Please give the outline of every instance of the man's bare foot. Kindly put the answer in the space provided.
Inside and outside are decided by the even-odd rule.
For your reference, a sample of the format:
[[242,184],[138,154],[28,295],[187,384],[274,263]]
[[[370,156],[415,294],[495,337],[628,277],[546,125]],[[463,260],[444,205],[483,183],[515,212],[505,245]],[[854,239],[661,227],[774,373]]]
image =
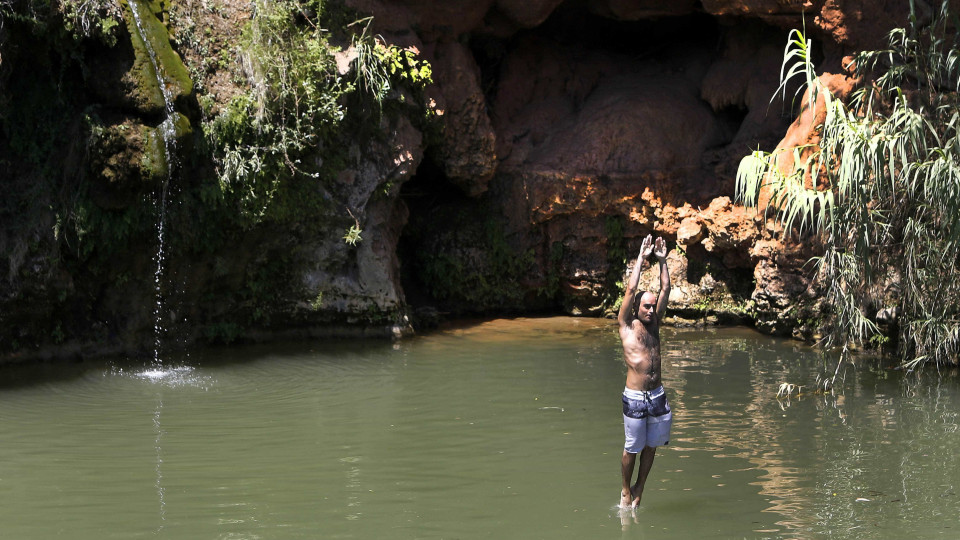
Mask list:
[[621,520],[621,525],[622,531],[626,531],[630,529],[631,524],[639,524],[636,509],[632,508],[619,508],[618,514]]
[[631,489],[632,500],[630,504],[632,508],[636,508],[640,503],[642,495],[642,490],[635,484]]
[[633,495],[631,491],[627,491],[621,490],[621,497],[619,506],[624,509],[633,507],[632,506]]

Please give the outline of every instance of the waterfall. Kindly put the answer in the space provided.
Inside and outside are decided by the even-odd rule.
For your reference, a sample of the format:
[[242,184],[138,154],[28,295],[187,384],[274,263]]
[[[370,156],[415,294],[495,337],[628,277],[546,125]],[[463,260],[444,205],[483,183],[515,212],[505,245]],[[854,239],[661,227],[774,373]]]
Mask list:
[[157,243],[157,251],[155,257],[154,286],[154,307],[153,311],[154,331],[154,369],[159,370],[162,366],[161,353],[162,337],[165,329],[163,321],[164,303],[162,287],[164,275],[166,254],[165,235],[167,208],[167,194],[176,164],[176,138],[174,97],[165,77],[163,69],[144,25],[141,4],[136,0],[127,0],[135,23],[135,26],[147,52],[164,100],[164,118],[158,129],[163,141],[164,151],[167,167],[167,174],[159,194],[154,199],[154,205],[157,217],[156,225]]

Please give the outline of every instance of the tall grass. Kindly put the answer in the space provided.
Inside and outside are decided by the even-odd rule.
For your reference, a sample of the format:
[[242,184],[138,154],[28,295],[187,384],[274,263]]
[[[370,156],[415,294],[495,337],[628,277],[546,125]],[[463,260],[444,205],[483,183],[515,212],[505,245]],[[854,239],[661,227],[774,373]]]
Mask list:
[[[882,343],[893,337],[894,350],[908,368],[926,362],[957,364],[960,345],[960,111],[957,92],[960,88],[960,51],[958,47],[957,20],[945,3],[925,21],[912,12],[909,26],[889,32],[887,49],[858,53],[853,61],[856,72],[865,81],[847,102],[839,99],[816,77],[811,57],[811,43],[800,30],[791,31],[781,73],[784,89],[790,79],[800,79],[808,107],[823,106],[823,122],[813,127],[820,141],[813,146],[780,148],[771,153],[756,151],[742,160],[737,175],[737,195],[746,205],[758,205],[762,191],[770,194],[768,208],[776,211],[787,232],[818,236],[826,248],[816,263],[835,317],[825,333],[827,345]],[[895,330],[884,331],[875,316],[881,308],[898,314]],[[793,166],[785,171],[777,166],[783,153],[792,153]]]

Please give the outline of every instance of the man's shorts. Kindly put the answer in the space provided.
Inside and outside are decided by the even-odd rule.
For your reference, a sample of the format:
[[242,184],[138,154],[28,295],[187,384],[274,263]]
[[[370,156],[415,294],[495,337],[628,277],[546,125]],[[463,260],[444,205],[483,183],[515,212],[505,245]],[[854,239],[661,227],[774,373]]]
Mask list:
[[661,386],[651,391],[642,391],[625,388],[622,396],[625,437],[625,450],[629,453],[638,453],[646,446],[654,447],[668,444],[669,440],[672,421],[672,414],[663,387]]

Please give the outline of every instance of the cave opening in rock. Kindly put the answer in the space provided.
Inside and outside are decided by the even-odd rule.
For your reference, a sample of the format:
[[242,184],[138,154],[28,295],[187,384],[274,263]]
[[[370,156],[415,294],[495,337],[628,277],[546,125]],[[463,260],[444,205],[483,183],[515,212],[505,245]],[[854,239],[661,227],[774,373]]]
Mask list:
[[[602,224],[613,218],[625,221],[619,245],[627,251],[637,249],[643,236],[655,229],[670,239],[678,223],[654,223],[656,213],[708,207],[715,198],[734,197],[734,180],[741,157],[758,148],[772,151],[795,113],[794,104],[774,98],[787,30],[757,19],[707,15],[697,4],[617,15],[594,3],[567,0],[536,27],[521,29],[504,22],[509,17],[493,8],[484,23],[454,45],[465,53],[439,52],[439,70],[449,70],[441,85],[446,98],[445,141],[433,142],[415,175],[402,186],[401,197],[411,213],[397,248],[405,297],[420,325],[442,313],[453,315],[547,312],[587,312],[570,306],[588,305],[597,313],[615,300],[606,268],[609,256]],[[749,296],[750,272],[725,268],[729,253],[691,249],[691,264],[727,269],[709,274],[729,283],[727,289],[739,301]],[[700,284],[707,272],[693,272],[691,286]],[[471,87],[463,82],[478,77]]]
[[400,277],[406,300],[417,328],[429,327],[447,317],[500,314],[560,313],[555,295],[546,294],[536,278],[538,261],[527,232],[512,230],[499,197],[490,192],[471,197],[451,182],[428,153],[421,163],[415,175],[401,187],[401,197],[410,214],[398,243],[397,253],[400,264]]
[[401,284],[407,302],[414,314],[415,323],[426,318],[428,325],[437,308],[438,301],[429,276],[431,262],[443,255],[432,251],[432,238],[439,231],[449,226],[444,217],[456,208],[470,205],[470,199],[448,180],[435,161],[428,156],[423,159],[414,175],[402,186],[400,194],[409,211],[409,216],[398,243],[397,252],[401,267]]

